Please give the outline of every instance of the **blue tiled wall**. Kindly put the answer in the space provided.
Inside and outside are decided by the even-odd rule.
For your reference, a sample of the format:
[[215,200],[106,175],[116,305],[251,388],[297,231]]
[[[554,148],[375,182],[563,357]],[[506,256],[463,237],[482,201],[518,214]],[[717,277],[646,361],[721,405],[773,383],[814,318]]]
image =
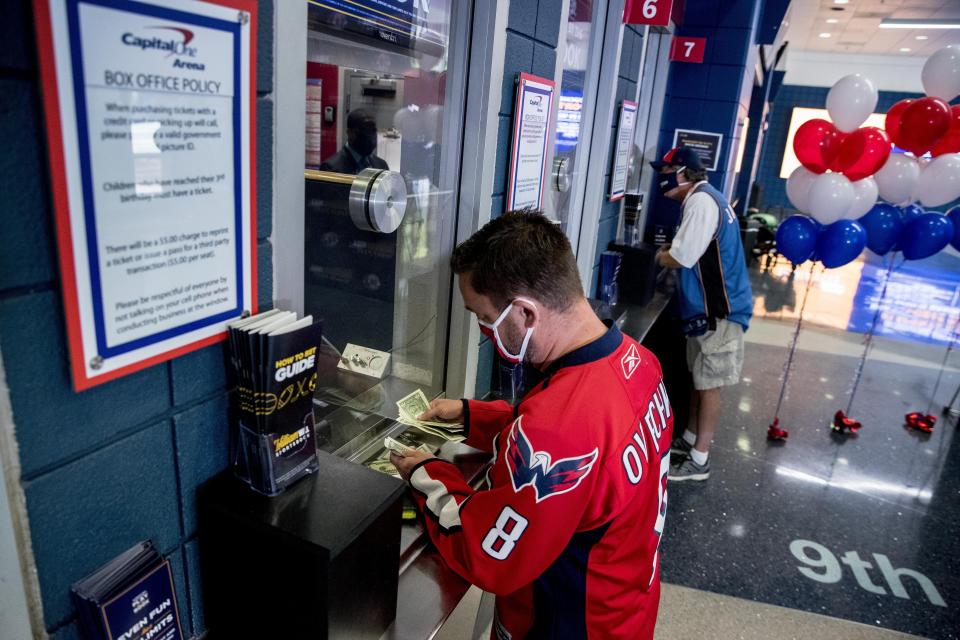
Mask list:
[[[78,394],[72,390],[53,230],[49,177],[30,0],[5,2],[4,20],[0,22],[0,135],[7,151],[0,155],[0,213],[4,224],[0,242],[0,344],[10,394],[30,525],[47,631],[56,639],[79,637],[69,593],[70,584],[141,539],[152,538],[172,564],[183,628],[188,637],[204,632],[200,595],[194,495],[196,485],[227,466],[225,423],[226,389],[223,345],[216,345]],[[259,295],[261,308],[272,304],[272,249],[269,238],[272,222],[272,0],[261,0],[259,13],[257,99],[257,190]]]
[[[504,213],[512,122],[517,74],[525,72],[553,79],[556,60],[556,52],[562,19],[562,0],[514,0],[510,4],[506,34],[504,73],[501,92],[494,187],[491,203],[491,219]],[[491,393],[495,356],[492,344],[484,336],[480,343],[475,397],[482,398]]]
[[[825,108],[826,98],[829,88],[804,86],[784,84],[777,93],[768,119],[769,127],[765,134],[757,180],[763,189],[761,201],[763,210],[776,207],[793,208],[786,196],[786,180],[779,177],[793,107]],[[880,91],[876,112],[885,113],[894,103],[907,98],[918,98],[923,96],[913,93]]]
[[[722,191],[731,185],[742,122],[749,110],[754,66],[757,58],[757,47],[753,44],[763,3],[758,0],[733,0],[721,3],[710,0],[686,0],[683,25],[677,30],[677,35],[708,38],[703,64],[671,62],[659,142],[661,152],[671,148],[675,129],[692,129],[719,133],[724,136],[717,171],[709,173],[709,182]],[[679,205],[653,192],[651,198],[648,219],[648,231],[655,224],[677,224],[679,216]]]

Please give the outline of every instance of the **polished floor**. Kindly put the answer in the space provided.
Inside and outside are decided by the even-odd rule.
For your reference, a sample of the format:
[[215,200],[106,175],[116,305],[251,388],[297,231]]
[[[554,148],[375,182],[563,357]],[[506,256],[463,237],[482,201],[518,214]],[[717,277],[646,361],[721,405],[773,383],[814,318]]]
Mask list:
[[[768,443],[765,433],[774,413],[795,320],[806,286],[805,274],[754,272],[754,285],[766,294],[758,297],[759,312],[748,334],[742,383],[724,391],[722,421],[711,452],[712,477],[704,483],[671,484],[662,558],[664,582],[931,638],[960,638],[960,559],[960,443],[956,421],[938,415],[960,383],[960,354],[948,348],[931,327],[907,335],[920,324],[897,321],[900,332],[877,332],[851,403],[851,394],[864,349],[863,316],[873,317],[877,297],[862,296],[863,284],[829,273],[815,273],[810,295],[817,297],[809,322],[804,322],[780,418],[790,435],[785,443]],[[850,415],[865,425],[857,435],[838,436],[828,426],[835,411],[851,405]],[[933,434],[922,434],[904,427],[904,414],[913,410],[940,416]],[[792,636],[768,616],[769,637],[875,637],[869,635],[829,636],[816,632]],[[881,304],[883,319],[890,319],[890,309]],[[714,637],[765,637],[718,634]]]

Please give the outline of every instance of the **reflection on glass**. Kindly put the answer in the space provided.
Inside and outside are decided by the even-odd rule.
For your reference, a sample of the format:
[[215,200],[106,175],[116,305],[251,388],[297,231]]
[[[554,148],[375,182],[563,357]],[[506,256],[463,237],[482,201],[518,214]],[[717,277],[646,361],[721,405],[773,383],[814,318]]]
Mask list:
[[[555,163],[564,161],[571,181],[581,170],[577,163],[584,97],[584,88],[590,53],[589,44],[592,30],[593,0],[570,0],[568,18],[565,35],[565,43],[562,76],[559,95],[555,144]],[[556,215],[562,227],[566,231],[570,214],[572,190],[564,191],[553,191]]]
[[161,150],[156,143],[155,137],[162,126],[160,121],[132,122],[130,135],[134,167],[134,188],[137,195],[152,195],[162,193],[161,181],[163,176],[162,169],[163,165],[161,155]]
[[[321,170],[359,176],[365,169],[388,170],[401,174],[408,194],[401,227],[389,234],[359,230],[349,216],[351,184],[307,180],[305,226],[305,311],[323,318],[329,361],[321,372],[318,402],[344,407],[359,415],[365,413],[395,414],[399,388],[420,387],[431,397],[442,389],[446,339],[446,293],[450,284],[445,260],[450,250],[441,240],[452,235],[456,172],[442,170],[457,163],[457,149],[445,144],[448,40],[451,6],[449,1],[390,3],[359,0],[351,3],[311,1],[309,7],[308,72],[310,125],[309,153]],[[381,381],[336,369],[337,358],[349,343],[391,353],[387,379]]]

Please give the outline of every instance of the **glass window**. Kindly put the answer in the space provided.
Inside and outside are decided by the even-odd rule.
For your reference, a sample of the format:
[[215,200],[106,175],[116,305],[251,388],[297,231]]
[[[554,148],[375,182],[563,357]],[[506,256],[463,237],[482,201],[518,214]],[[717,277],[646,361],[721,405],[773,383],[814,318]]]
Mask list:
[[[446,351],[450,277],[447,261],[453,236],[460,139],[445,132],[460,130],[460,110],[449,108],[453,83],[446,82],[452,2],[415,0],[407,2],[310,0],[309,7],[305,160],[304,311],[323,318],[328,357],[320,372],[316,404],[334,411],[345,404],[358,415],[396,415],[396,398],[419,386],[432,398],[442,389]],[[389,353],[390,368],[383,379],[344,371],[342,354],[350,344]],[[370,353],[344,364],[355,370],[379,368],[380,360],[365,363]],[[335,433],[329,449],[342,444]]]
[[[579,224],[578,214],[573,211],[577,180],[590,151],[581,142],[581,133],[585,124],[583,120],[586,83],[591,52],[590,46],[594,27],[593,17],[595,4],[593,0],[570,0],[568,17],[564,38],[562,74],[556,120],[554,168],[568,177],[568,189],[551,190],[554,200],[556,216],[565,232],[569,233],[568,226]],[[577,160],[581,154],[584,159]]]

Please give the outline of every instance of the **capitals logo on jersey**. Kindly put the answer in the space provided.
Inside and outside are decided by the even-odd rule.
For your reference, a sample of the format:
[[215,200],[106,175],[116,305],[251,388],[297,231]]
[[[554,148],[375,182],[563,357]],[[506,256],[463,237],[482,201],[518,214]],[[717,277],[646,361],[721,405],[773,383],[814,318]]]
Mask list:
[[510,471],[513,487],[516,493],[526,486],[531,486],[535,489],[537,503],[552,496],[568,492],[576,488],[590,472],[598,456],[598,448],[585,455],[571,457],[552,462],[550,454],[544,451],[536,451],[523,430],[520,416],[514,423],[509,434],[505,460]]

